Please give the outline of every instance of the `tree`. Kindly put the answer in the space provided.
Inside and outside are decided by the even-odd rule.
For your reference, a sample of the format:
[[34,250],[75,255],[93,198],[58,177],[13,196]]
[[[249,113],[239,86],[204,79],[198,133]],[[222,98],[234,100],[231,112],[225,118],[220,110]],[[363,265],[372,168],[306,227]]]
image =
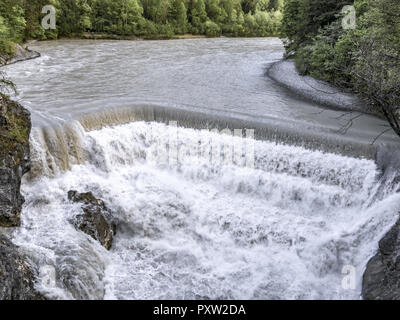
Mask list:
[[352,69],[353,83],[355,89],[369,99],[372,104],[386,117],[391,128],[400,136],[400,3],[395,0],[368,0],[369,10],[365,13],[358,26],[359,30],[354,46],[355,50],[354,54],[355,60],[354,69]]
[[204,33],[205,29],[205,23],[207,20],[207,13],[206,13],[204,0],[190,0],[189,5],[189,22],[191,23],[192,27],[192,32],[196,34],[199,34]]
[[270,5],[269,0],[259,0],[256,5],[256,10],[261,11],[269,11],[270,7],[268,6]]
[[168,15],[168,20],[172,25],[174,29],[174,32],[178,34],[182,34],[186,32],[187,30],[187,26],[188,22],[187,17],[186,8],[184,3],[183,0],[172,0]]
[[283,9],[284,4],[284,0],[269,0],[268,12],[269,11],[273,11],[271,10],[279,11]]
[[241,4],[243,12],[246,14],[249,13],[254,14],[256,9],[256,7],[258,0],[243,0]]
[[285,0],[283,9],[284,15],[282,21],[282,33],[290,40],[286,44],[287,50],[289,54],[303,45],[310,44],[321,28],[323,28],[336,20],[343,7],[348,4],[348,0]]
[[218,24],[224,23],[222,22],[225,21],[227,17],[227,15],[224,9],[222,7],[221,9],[220,1],[218,0],[206,0],[205,5],[206,3],[206,9],[207,15],[210,19]]
[[357,22],[355,30],[344,30],[341,25],[341,8],[347,2],[339,0],[286,0],[284,10],[283,25],[282,29],[288,40],[286,47],[288,54],[294,54],[297,67],[300,72],[327,81],[343,88],[352,90],[356,93],[367,99],[377,112],[386,117],[389,127],[400,136],[400,2],[396,0],[355,0],[354,4],[357,14]]
[[[257,35],[262,36],[275,34],[280,22],[280,13],[276,9],[283,0],[0,0],[0,53],[11,54],[16,42],[22,42],[28,39],[54,39],[60,36],[81,36],[86,32],[105,33],[113,35],[135,35],[147,37],[171,37],[175,34],[182,34],[189,31],[195,34],[204,34],[210,36],[216,36],[222,34],[233,36],[247,35],[252,36]],[[43,16],[42,8],[47,5],[52,5],[56,8],[57,20],[57,26],[55,30],[44,30],[41,24]],[[261,26],[254,22],[257,10],[268,14],[257,15],[258,22],[263,21]]]
[[306,40],[308,35],[306,29],[308,23],[308,16],[307,12],[308,10],[307,1],[303,0],[286,0],[284,6],[284,15],[282,21],[282,33],[287,39],[286,44],[285,42],[287,53],[292,54],[294,50],[298,49]]
[[3,0],[0,4],[0,51],[7,54],[11,54],[14,49],[13,42],[19,42],[23,40],[25,27],[26,23],[24,16],[24,12],[21,6],[21,1]]
[[106,32],[120,34],[131,34],[137,32],[142,21],[143,8],[142,7],[138,0],[92,0],[91,5],[91,14],[92,28],[98,32]]
[[207,36],[212,37],[217,37],[221,35],[221,29],[218,24],[209,20],[208,20],[205,25],[205,32]]
[[43,29],[41,25],[42,13],[42,8],[47,4],[54,4],[50,1],[44,0],[22,0],[22,6],[24,10],[24,15],[26,22],[26,27],[24,33],[24,38],[43,39],[47,39],[46,33],[50,34],[54,34],[54,31],[47,32]]

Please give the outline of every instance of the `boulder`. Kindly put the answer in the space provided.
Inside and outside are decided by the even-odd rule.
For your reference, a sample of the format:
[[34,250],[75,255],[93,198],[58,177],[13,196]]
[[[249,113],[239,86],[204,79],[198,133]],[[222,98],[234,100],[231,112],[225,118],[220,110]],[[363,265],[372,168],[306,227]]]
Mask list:
[[21,210],[24,199],[20,192],[21,180],[22,176],[30,170],[30,158],[29,137],[31,129],[31,124],[30,113],[20,105],[4,95],[0,94],[0,226],[5,227],[15,227],[20,225],[20,220]]
[[0,64],[13,64],[15,63],[33,59],[37,58],[41,56],[41,54],[35,51],[31,50],[26,46],[22,46],[18,44],[17,43],[15,47],[15,51],[12,55],[8,56],[0,56]]
[[35,285],[35,274],[33,268],[24,255],[19,252],[19,248],[4,236],[0,234],[0,300],[46,300],[43,296],[35,290],[34,283]]
[[363,298],[367,300],[400,300],[400,220],[399,220],[379,243],[379,249],[375,256],[371,258],[367,265],[366,269],[363,276],[362,291]]
[[68,199],[73,202],[83,204],[81,206],[83,213],[76,216],[72,224],[79,230],[83,231],[94,239],[98,241],[108,250],[111,248],[116,229],[115,223],[111,222],[112,218],[112,214],[111,213],[102,200],[95,198],[91,192],[81,193],[72,190],[68,192]]

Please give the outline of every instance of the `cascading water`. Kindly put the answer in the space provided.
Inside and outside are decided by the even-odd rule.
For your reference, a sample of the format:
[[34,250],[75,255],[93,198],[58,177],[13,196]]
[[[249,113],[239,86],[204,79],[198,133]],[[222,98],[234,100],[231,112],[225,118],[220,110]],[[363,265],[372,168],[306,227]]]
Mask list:
[[[379,181],[382,174],[373,160],[358,159],[290,146],[198,130],[140,121],[87,132],[79,128],[79,143],[85,162],[72,164],[69,170],[55,174],[52,170],[25,183],[23,189],[26,200],[23,227],[14,232],[14,241],[23,246],[38,265],[54,267],[57,281],[52,287],[39,280],[39,289],[50,298],[131,299],[190,299],[201,298],[224,299],[306,299],[359,298],[362,272],[369,257],[373,254],[379,240],[396,220],[396,213],[400,208],[400,198],[392,179]],[[75,230],[69,222],[79,211],[79,207],[67,201],[66,194],[71,189],[91,191],[106,202],[118,222],[118,231],[112,250],[108,251],[87,235]],[[254,150],[254,162],[249,165],[216,157],[225,148],[245,150]],[[344,266],[353,266],[356,271],[356,288],[347,291],[342,285]],[[179,156],[172,159],[161,153],[171,147],[171,137],[175,137]],[[33,154],[39,154],[46,149],[34,135],[32,141]],[[209,146],[220,147],[216,152]],[[33,161],[41,161],[38,155]]]
[[[32,112],[33,126],[31,141],[32,170],[23,183],[24,205],[22,226],[12,231],[13,240],[39,267],[37,288],[49,298],[72,299],[153,299],[161,298],[268,299],[360,299],[361,279],[367,261],[376,251],[378,242],[396,221],[400,203],[397,155],[382,151],[381,143],[398,148],[398,137],[388,131],[371,145],[386,124],[383,120],[369,115],[358,117],[302,100],[278,86],[264,75],[266,68],[283,56],[282,42],[275,38],[249,39],[220,38],[173,41],[75,41],[41,42],[32,48],[42,53],[41,58],[7,67],[7,71],[21,92],[17,99]],[[67,192],[73,189],[81,192],[90,191],[110,207],[118,226],[112,249],[108,251],[86,234],[76,230],[70,222],[82,209],[67,200]],[[229,134],[240,128],[245,137]],[[340,133],[349,120],[352,124],[344,134]],[[354,274],[355,286],[347,281]]]

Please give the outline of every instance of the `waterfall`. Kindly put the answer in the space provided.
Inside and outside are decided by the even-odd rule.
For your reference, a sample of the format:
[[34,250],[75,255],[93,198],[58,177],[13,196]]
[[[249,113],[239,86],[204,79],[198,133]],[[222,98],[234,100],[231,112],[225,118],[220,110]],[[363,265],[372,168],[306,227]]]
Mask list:
[[296,128],[286,121],[284,122],[274,119],[260,119],[256,120],[245,115],[233,117],[220,112],[213,111],[212,115],[203,111],[198,111],[153,105],[136,105],[131,107],[105,109],[77,116],[76,120],[65,123],[41,127],[35,127],[32,133],[31,142],[33,152],[34,164],[31,176],[50,175],[70,169],[72,164],[83,164],[89,156],[82,146],[82,142],[85,131],[100,129],[107,126],[124,124],[137,121],[153,121],[168,124],[172,122],[181,127],[199,129],[212,129],[221,132],[225,130],[232,132],[236,130],[252,130],[254,138],[261,141],[265,140],[288,145],[300,146],[308,149],[326,151],[348,156],[371,159],[375,159],[380,146],[359,143],[345,136],[339,137],[334,135],[324,134],[317,135],[312,129],[300,133]]
[[[117,113],[115,111],[83,117],[67,125],[37,130],[32,135],[33,173],[24,184],[23,191],[26,198],[22,228],[14,232],[14,239],[43,270],[53,267],[56,280],[50,287],[44,279],[49,274],[42,270],[38,284],[40,291],[52,298],[99,299],[179,299],[183,298],[242,299],[308,299],[359,298],[362,273],[380,238],[396,221],[396,212],[400,209],[399,180],[391,169],[396,161],[384,160],[377,152],[377,161],[366,158],[357,158],[294,145],[282,140],[267,141],[260,137],[269,131],[254,131],[255,140],[243,130],[237,136],[232,129],[237,124],[218,117],[207,122],[202,114],[190,115],[159,108],[136,108]],[[69,221],[80,212],[79,206],[68,201],[65,194],[72,189],[91,192],[106,202],[118,224],[118,232],[111,251],[107,251],[98,243],[72,226]],[[343,288],[343,269],[349,267],[356,269],[355,289]],[[212,125],[222,130],[205,130]]]
[[[33,127],[31,138],[32,171],[24,177],[22,188],[25,199],[21,228],[11,231],[13,240],[38,267],[37,289],[50,299],[182,299],[360,299],[361,280],[367,261],[375,254],[378,242],[396,221],[400,207],[398,138],[391,132],[382,133],[388,123],[371,115],[360,115],[327,108],[294,95],[264,75],[265,71],[283,56],[284,50],[281,40],[274,38],[252,38],[244,39],[217,38],[171,41],[38,41],[33,48],[43,55],[38,59],[7,67],[8,75],[18,87],[19,97],[14,97],[31,111]],[[90,191],[109,208],[117,225],[117,232],[110,252],[70,223],[83,209],[66,198],[69,190]],[[337,102],[340,94],[330,96]]]

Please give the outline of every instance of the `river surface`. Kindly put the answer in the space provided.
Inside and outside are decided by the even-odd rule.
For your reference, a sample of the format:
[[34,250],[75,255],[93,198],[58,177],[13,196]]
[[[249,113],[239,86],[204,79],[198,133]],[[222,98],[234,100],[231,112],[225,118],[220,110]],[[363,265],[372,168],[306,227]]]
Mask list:
[[[275,38],[235,39],[220,38],[163,41],[57,41],[36,43],[32,48],[42,53],[40,58],[6,67],[7,72],[17,85],[19,94],[16,98],[31,111],[34,126],[31,137],[32,171],[23,184],[25,199],[22,227],[13,232],[14,242],[23,248],[39,268],[38,289],[50,298],[77,299],[360,299],[362,273],[368,260],[376,250],[378,241],[395,222],[400,205],[396,175],[390,150],[398,147],[397,137],[389,131],[375,143],[370,144],[386,125],[384,121],[367,114],[353,120],[353,125],[344,133],[343,128],[353,116],[300,99],[265,76],[268,67],[283,56],[282,42]],[[80,211],[79,206],[68,201],[66,195],[70,189],[89,191],[104,200],[118,222],[118,232],[109,252],[84,233],[75,230],[70,222]]]

